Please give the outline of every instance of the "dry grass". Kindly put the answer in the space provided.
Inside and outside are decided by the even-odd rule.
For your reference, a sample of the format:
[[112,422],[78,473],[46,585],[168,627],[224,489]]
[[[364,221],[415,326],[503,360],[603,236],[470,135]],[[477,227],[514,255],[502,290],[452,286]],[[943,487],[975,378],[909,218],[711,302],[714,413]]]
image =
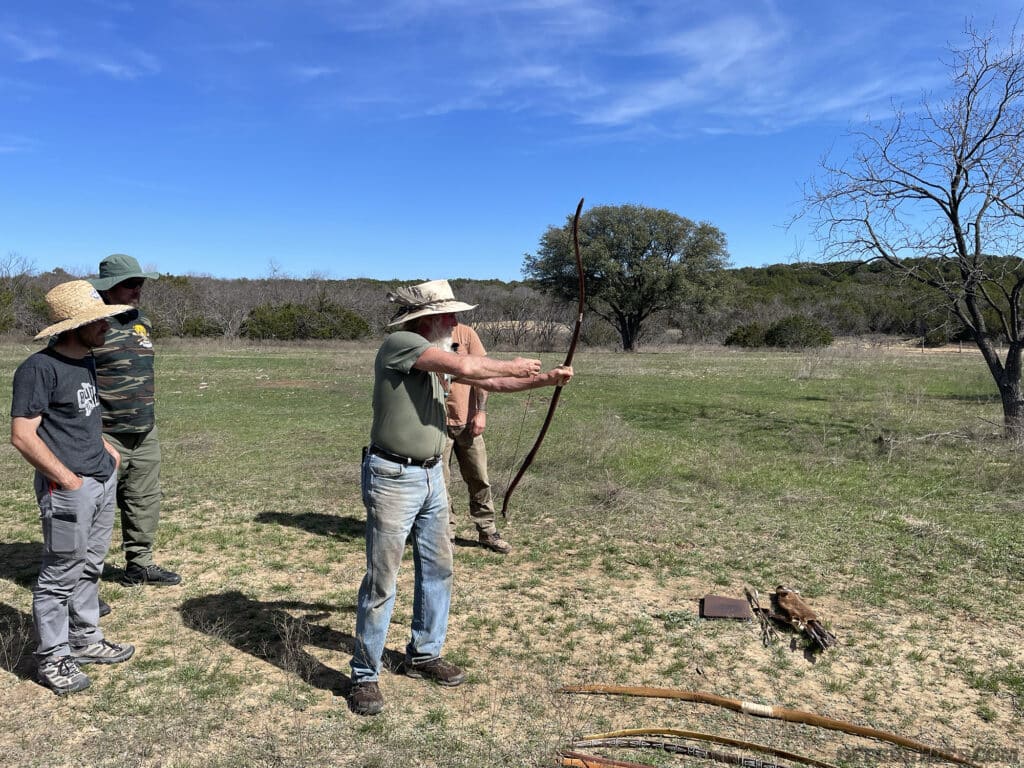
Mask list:
[[[388,707],[377,719],[354,718],[344,705],[356,592],[364,568],[357,462],[368,424],[371,351],[356,348],[187,346],[165,344],[158,360],[165,503],[158,560],[186,578],[177,589],[126,589],[106,580],[101,592],[115,610],[102,624],[111,638],[137,643],[137,656],[127,665],[90,668],[94,686],[61,700],[31,681],[29,619],[38,537],[28,469],[10,447],[0,450],[5,509],[0,521],[0,692],[5,702],[0,751],[11,766],[543,766],[578,733],[653,725],[701,730],[766,743],[848,766],[912,764],[915,757],[852,737],[688,704],[563,695],[564,683],[603,682],[674,686],[809,710],[892,731],[1010,765],[1021,740],[1024,655],[1018,597],[1024,548],[1018,455],[985,426],[998,415],[974,360],[926,355],[927,365],[877,349],[792,354],[689,348],[644,355],[585,353],[537,462],[516,494],[507,534],[516,551],[505,560],[471,546],[465,517],[446,655],[466,665],[470,680],[453,691],[388,673],[381,680]],[[793,634],[764,649],[752,624],[700,621],[696,601],[707,592],[739,596],[745,583],[766,591],[779,582],[799,587],[841,640],[837,649],[811,656]],[[525,449],[547,402],[535,394],[518,457],[512,448],[526,398],[494,398],[489,434],[492,474],[500,486]],[[411,560],[404,568],[388,645],[394,669],[407,637],[411,606]],[[28,352],[8,345],[0,353],[7,372]],[[680,758],[619,753],[622,758],[677,765]]]

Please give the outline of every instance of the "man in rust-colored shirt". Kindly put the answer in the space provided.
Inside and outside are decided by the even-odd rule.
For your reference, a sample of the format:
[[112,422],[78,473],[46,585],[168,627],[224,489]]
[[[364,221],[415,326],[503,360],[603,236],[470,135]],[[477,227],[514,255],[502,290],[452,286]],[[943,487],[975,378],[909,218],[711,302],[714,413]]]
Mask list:
[[[502,538],[495,525],[495,509],[488,475],[486,448],[483,435],[486,425],[486,413],[487,391],[454,381],[450,386],[446,402],[448,439],[444,451],[442,461],[448,493],[450,539],[455,539],[456,518],[450,488],[451,473],[450,466],[453,453],[458,463],[460,473],[469,490],[469,513],[476,526],[480,546],[501,554],[509,554],[512,546]],[[459,322],[452,332],[452,351],[461,355],[486,356],[486,351],[477,333],[470,327]]]

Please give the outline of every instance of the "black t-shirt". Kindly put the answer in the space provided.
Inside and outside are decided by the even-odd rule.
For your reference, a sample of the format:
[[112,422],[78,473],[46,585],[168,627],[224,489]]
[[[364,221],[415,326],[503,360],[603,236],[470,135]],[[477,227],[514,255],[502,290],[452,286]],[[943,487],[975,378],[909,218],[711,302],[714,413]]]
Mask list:
[[19,366],[14,375],[11,417],[42,418],[37,434],[61,462],[74,474],[104,480],[109,478],[115,467],[113,458],[104,447],[100,404],[96,382],[95,364],[91,355],[78,360],[66,357],[48,347],[32,355]]

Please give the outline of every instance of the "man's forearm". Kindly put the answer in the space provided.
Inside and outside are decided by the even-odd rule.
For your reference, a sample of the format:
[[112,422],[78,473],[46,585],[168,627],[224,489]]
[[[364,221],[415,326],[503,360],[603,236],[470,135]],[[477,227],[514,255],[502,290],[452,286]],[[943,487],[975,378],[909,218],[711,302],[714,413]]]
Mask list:
[[558,377],[552,370],[526,378],[500,377],[485,379],[474,382],[474,386],[486,392],[497,392],[502,393],[517,392],[547,386],[557,385]]
[[480,380],[496,377],[508,377],[525,378],[540,373],[541,368],[540,361],[536,359],[517,358],[506,361],[480,356],[466,356],[427,347],[412,367],[422,370],[451,375],[458,381],[473,386]]
[[460,359],[462,363],[462,369],[457,375],[459,379],[475,387],[479,381],[494,378],[520,378],[515,375],[522,366],[519,358],[512,360],[499,360],[492,358],[480,356],[465,356]]

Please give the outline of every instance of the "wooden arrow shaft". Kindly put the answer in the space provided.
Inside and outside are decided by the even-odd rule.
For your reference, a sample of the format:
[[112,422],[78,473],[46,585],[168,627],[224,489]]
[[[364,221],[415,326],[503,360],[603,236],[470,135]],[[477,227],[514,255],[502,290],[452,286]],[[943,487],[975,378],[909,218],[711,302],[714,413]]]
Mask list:
[[806,757],[787,751],[768,746],[723,736],[672,728],[639,728],[635,729],[626,729],[584,736],[574,741],[573,746],[591,746],[592,741],[599,740],[645,736],[666,736],[714,743],[767,754],[820,768],[836,768],[832,764]]

